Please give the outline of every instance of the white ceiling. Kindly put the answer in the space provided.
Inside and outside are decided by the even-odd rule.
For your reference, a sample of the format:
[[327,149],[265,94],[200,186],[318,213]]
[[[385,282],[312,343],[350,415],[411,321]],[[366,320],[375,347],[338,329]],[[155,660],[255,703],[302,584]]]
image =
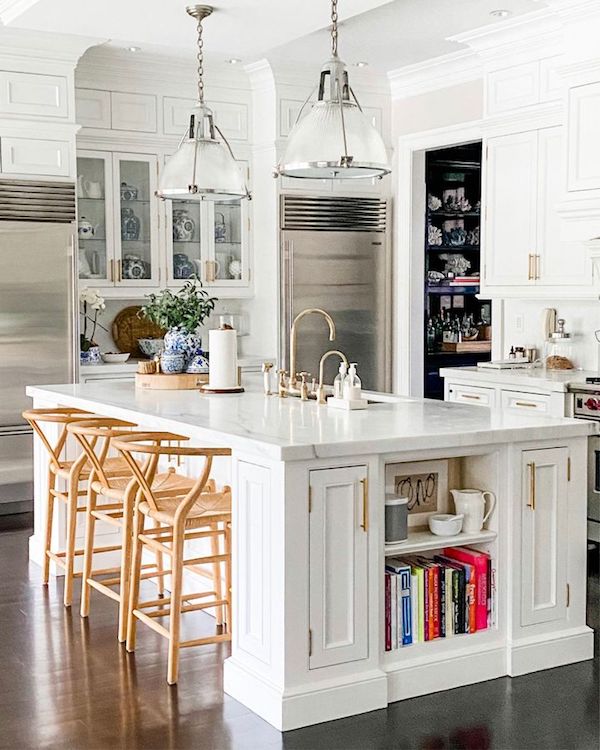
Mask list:
[[[539,9],[542,2],[534,0],[340,0],[340,56],[348,63],[367,61],[373,70],[386,71],[458,50],[460,45],[445,40],[451,35],[488,24],[503,22],[490,16],[491,9],[506,8],[514,16]],[[0,0],[0,20],[7,25],[44,31],[68,33],[110,39],[113,45],[124,47],[135,45],[148,52],[156,50],[189,56],[195,52],[194,22],[184,11],[190,0],[19,0]],[[205,23],[205,48],[208,59],[237,57],[247,63],[267,55],[272,61],[320,64],[328,55],[329,0],[215,0],[216,10]]]
[[[365,61],[373,68],[384,72],[459,50],[463,45],[453,42],[446,41],[447,37],[492,23],[503,24],[502,20],[490,16],[490,11],[496,9],[510,9],[511,17],[540,9],[543,3],[532,0],[396,0],[391,3],[354,17],[344,22],[339,33],[339,55],[348,64]],[[321,61],[326,59],[328,50],[328,31],[324,29],[279,47],[269,54],[269,58],[275,60],[301,61],[312,60]]]
[[[195,23],[184,10],[187,5],[193,4],[193,0],[54,0],[0,0],[0,19],[7,25],[44,31],[67,33],[111,39],[116,45],[165,46],[176,52],[183,50],[193,52],[195,43]],[[260,57],[269,49],[310,33],[327,25],[330,13],[328,0],[214,0],[215,12],[204,23],[205,50],[210,54],[243,58],[246,62]],[[392,0],[341,0],[339,8],[340,19],[370,10]],[[2,6],[8,6],[6,13],[2,13]]]

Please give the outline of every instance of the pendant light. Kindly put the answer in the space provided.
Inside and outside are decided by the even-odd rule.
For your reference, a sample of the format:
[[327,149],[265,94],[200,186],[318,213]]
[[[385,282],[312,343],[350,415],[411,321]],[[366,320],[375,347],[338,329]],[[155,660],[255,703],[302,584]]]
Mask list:
[[275,176],[285,176],[297,178],[316,178],[337,179],[382,177],[391,171],[384,142],[381,136],[365,115],[349,83],[346,65],[338,56],[337,0],[332,0],[331,7],[331,58],[321,68],[317,100],[305,118],[301,119],[302,113],[314,91],[303,104],[289,137],[285,154],[275,169]]
[[198,100],[191,112],[189,126],[180,143],[176,152],[166,163],[159,180],[158,196],[164,199],[194,201],[226,201],[250,197],[241,170],[236,162],[228,142],[214,121],[213,113],[204,101],[202,21],[213,12],[213,7],[205,5],[194,5],[186,8],[187,13],[197,20],[197,46]]

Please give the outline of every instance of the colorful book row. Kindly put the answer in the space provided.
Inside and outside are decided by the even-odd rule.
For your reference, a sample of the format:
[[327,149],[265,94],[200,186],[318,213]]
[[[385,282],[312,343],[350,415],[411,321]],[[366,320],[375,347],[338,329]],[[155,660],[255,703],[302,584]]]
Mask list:
[[490,555],[475,549],[458,547],[444,549],[442,553],[427,557],[416,555],[388,558],[386,562],[385,581],[385,650],[389,651],[415,643],[485,630],[494,623],[494,572]]

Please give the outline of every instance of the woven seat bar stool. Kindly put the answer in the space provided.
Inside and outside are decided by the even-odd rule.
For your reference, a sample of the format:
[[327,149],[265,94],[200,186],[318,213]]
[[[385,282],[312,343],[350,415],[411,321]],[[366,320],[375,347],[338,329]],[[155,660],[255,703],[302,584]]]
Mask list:
[[[177,683],[180,648],[231,640],[231,489],[226,486],[218,492],[213,480],[209,479],[214,456],[231,456],[231,450],[226,448],[202,448],[169,445],[178,437],[167,433],[148,433],[119,438],[113,443],[130,465],[139,482],[139,492],[136,500],[133,537],[133,553],[126,650],[135,650],[137,620],[143,622],[168,640],[168,684]],[[169,598],[139,601],[143,549],[160,551],[170,558],[171,590]],[[204,468],[185,492],[155,487],[155,472],[160,458],[173,457],[204,457]],[[181,614],[204,609],[214,609],[217,614],[217,634],[182,642],[180,636]],[[183,575],[185,567],[197,574],[207,565],[213,580],[214,591],[183,594]],[[185,541],[204,539],[211,541],[211,553],[184,560]],[[155,619],[169,616],[168,629]],[[224,572],[225,593],[221,587]],[[154,525],[146,529],[147,521]]]
[[[65,460],[64,455],[66,451],[69,425],[75,422],[95,418],[94,414],[70,407],[31,409],[23,412],[23,416],[31,426],[40,439],[49,456],[48,476],[48,493],[46,501],[46,515],[44,547],[43,582],[45,586],[49,582],[50,560],[65,571],[64,596],[64,603],[68,608],[72,601],[74,579],[82,574],[74,572],[75,558],[83,554],[83,549],[75,549],[77,514],[85,511],[85,506],[79,506],[78,498],[87,494],[87,490],[79,485],[89,478],[90,470],[86,454],[81,452],[75,460]],[[65,551],[55,552],[51,549],[55,504],[55,500],[65,503],[67,511],[67,525]],[[121,457],[114,457],[107,465],[107,471],[121,473],[129,471],[126,463]],[[58,437],[54,440],[48,436],[48,428],[53,425],[58,425]],[[64,490],[58,489],[58,480],[63,480],[66,486]]]
[[[80,612],[82,617],[88,617],[90,609],[90,594],[92,588],[119,603],[118,640],[125,641],[126,633],[132,539],[131,540],[134,503],[140,485],[131,470],[129,463],[122,457],[118,459],[125,464],[126,471],[116,476],[106,468],[111,460],[108,456],[114,440],[119,437],[130,437],[139,433],[130,431],[137,426],[117,419],[106,418],[78,421],[69,425],[68,430],[77,440],[88,459],[91,469],[88,486],[82,588]],[[95,546],[95,533],[97,520],[121,530],[120,565],[116,568],[93,569],[93,559],[99,548]],[[154,486],[165,490],[182,492],[194,485],[191,480],[170,469],[163,473],[155,473]],[[142,578],[157,578],[159,598],[164,592],[164,573],[162,552],[156,552],[156,561],[143,566]]]

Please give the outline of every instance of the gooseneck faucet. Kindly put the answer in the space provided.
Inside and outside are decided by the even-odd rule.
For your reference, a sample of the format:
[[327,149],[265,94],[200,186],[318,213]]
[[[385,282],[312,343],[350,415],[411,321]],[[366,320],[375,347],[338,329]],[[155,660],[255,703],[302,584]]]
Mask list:
[[297,327],[300,320],[309,314],[318,314],[323,316],[328,324],[329,328],[329,340],[332,341],[336,338],[336,331],[335,324],[332,318],[327,312],[322,309],[316,308],[309,308],[300,312],[295,318],[291,326],[290,341],[290,355],[289,378],[289,386],[290,390],[295,388],[297,380],[296,365]]
[[325,362],[329,356],[336,355],[343,361],[348,369],[348,360],[344,353],[338,350],[328,350],[321,358],[319,366],[318,404],[326,404],[325,393],[325,387],[323,382],[324,372],[324,366]]

